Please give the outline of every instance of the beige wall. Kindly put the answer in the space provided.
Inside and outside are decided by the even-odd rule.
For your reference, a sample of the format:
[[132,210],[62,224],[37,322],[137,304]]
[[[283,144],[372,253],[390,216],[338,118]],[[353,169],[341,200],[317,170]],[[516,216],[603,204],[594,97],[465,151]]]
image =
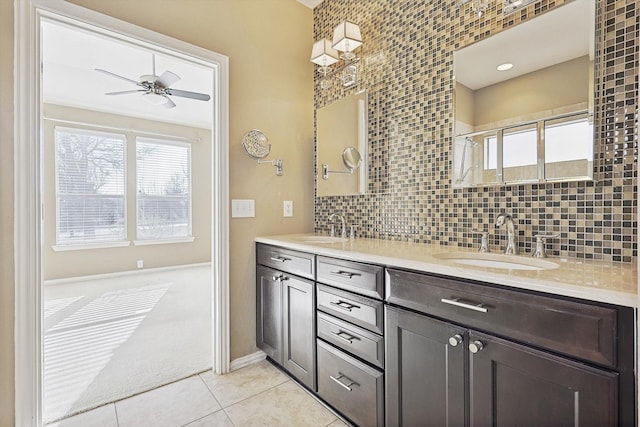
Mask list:
[[[144,268],[149,268],[209,262],[211,258],[211,185],[211,132],[207,130],[145,120],[54,105],[45,104],[44,115],[47,119],[43,125],[44,145],[44,227],[43,280],[134,270],[137,260],[144,260]],[[112,127],[132,128],[137,130],[193,138],[201,138],[201,142],[191,142],[192,174],[191,184],[192,196],[192,232],[194,242],[137,246],[133,244],[136,234],[136,192],[135,139],[138,133],[113,131],[127,136],[127,168],[126,172],[127,182],[126,215],[128,240],[132,242],[129,247],[121,247],[64,251],[53,251],[56,241],[55,141],[54,136],[55,126],[82,128],[87,126],[69,125],[59,120],[74,121]]]
[[13,27],[13,0],[0,0],[0,426],[5,427],[13,426],[14,410],[14,336],[13,332],[14,324],[13,212]]
[[[230,61],[230,197],[256,199],[256,219],[231,219],[230,226],[231,359],[255,352],[255,259],[253,238],[258,235],[311,231],[313,226],[313,67],[308,58],[313,39],[311,10],[293,0],[135,0],[74,0],[77,4],[228,56]],[[13,98],[13,0],[0,0],[0,207],[0,365],[0,427],[13,425],[14,352],[13,321],[14,278],[13,261]],[[273,146],[270,158],[281,158],[284,162],[284,175],[277,178],[273,167],[256,163],[245,155],[240,144],[242,134],[253,128],[259,128],[267,134]],[[294,200],[294,218],[282,218],[282,200]]]

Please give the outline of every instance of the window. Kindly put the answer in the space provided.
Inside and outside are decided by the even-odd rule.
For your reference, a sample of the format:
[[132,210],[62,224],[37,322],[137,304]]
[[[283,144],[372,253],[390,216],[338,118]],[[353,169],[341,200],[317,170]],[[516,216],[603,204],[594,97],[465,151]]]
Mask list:
[[170,143],[144,138],[138,138],[136,147],[137,175],[137,240],[167,240],[191,237],[191,157],[190,146],[176,143]]
[[557,119],[545,121],[545,175],[547,179],[563,179],[579,177],[589,177],[593,168],[593,124],[589,115],[583,115],[564,117]]
[[56,127],[55,132],[57,215],[56,228],[56,244],[61,245],[89,244],[122,241],[126,240],[125,201],[125,136],[90,130]]

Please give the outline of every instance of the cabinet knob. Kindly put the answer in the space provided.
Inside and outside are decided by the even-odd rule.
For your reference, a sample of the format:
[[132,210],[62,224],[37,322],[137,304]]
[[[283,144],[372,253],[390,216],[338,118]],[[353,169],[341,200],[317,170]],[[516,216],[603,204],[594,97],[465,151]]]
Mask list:
[[459,334],[455,334],[457,335],[451,336],[448,340],[449,344],[453,347],[455,347],[463,342],[463,337]]
[[484,349],[484,345],[481,341],[477,340],[469,344],[469,349],[471,352],[471,353],[475,354],[479,352]]

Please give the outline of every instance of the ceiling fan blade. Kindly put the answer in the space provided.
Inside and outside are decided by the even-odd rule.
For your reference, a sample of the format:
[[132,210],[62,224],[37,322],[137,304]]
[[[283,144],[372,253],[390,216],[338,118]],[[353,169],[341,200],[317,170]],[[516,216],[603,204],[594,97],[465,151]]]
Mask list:
[[167,108],[172,108],[176,107],[176,105],[170,98],[165,96],[165,97],[167,101],[163,104],[161,104],[162,107]]
[[146,90],[141,89],[139,90],[135,90],[121,91],[105,93],[105,95],[116,95],[129,94],[133,93],[146,92]]
[[157,84],[165,88],[167,88],[173,84],[180,80],[180,77],[174,73],[170,71],[165,71],[161,76],[156,79],[156,84]]
[[140,85],[141,84],[137,81],[121,76],[106,70],[100,69],[93,69],[96,71],[125,81],[132,83],[136,85]]
[[210,96],[207,94],[192,92],[174,89],[167,88],[165,91],[166,94],[176,96],[205,101],[210,100]]

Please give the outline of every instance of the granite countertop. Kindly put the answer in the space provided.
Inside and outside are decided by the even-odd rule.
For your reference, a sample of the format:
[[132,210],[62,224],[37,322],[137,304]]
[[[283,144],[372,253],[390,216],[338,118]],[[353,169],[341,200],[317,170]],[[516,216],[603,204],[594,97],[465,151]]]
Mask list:
[[[440,259],[433,256],[449,252],[477,252],[472,249],[397,241],[359,238],[340,242],[319,241],[311,238],[316,234],[292,234],[284,235],[256,237],[255,241],[301,251],[332,257],[449,276],[462,278],[548,293],[625,306],[634,307],[638,305],[637,290],[638,286],[637,267],[636,263],[622,263],[592,260],[550,257],[545,259],[559,264],[558,268],[543,270],[510,270],[499,268],[462,265],[449,260]],[[528,253],[520,256],[529,257]]]

